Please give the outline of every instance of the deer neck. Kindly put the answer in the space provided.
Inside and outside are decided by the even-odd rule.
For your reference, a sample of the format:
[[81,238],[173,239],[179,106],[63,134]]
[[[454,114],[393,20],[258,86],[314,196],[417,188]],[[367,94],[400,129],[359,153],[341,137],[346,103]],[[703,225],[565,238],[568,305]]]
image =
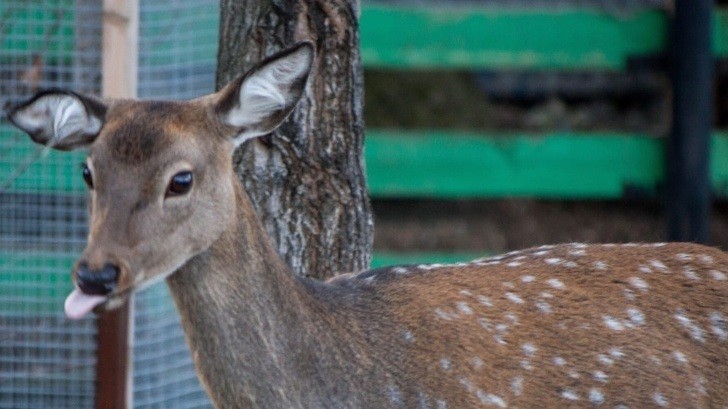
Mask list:
[[[209,249],[196,256],[168,278],[168,284],[181,316],[181,320],[195,364],[203,384],[218,407],[236,407],[259,406],[261,402],[285,402],[286,379],[294,380],[297,375],[293,363],[291,348],[299,349],[305,337],[317,335],[316,321],[309,318],[311,303],[304,280],[296,277],[278,256],[241,186],[236,182],[237,217],[231,225]],[[298,345],[290,345],[293,338]]]

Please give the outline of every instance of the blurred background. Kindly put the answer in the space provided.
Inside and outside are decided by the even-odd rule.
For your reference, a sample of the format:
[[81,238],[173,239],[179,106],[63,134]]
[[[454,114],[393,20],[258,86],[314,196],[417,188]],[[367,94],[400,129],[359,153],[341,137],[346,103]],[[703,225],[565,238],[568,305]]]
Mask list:
[[[675,129],[670,26],[675,10],[672,0],[363,0],[361,20],[362,57],[365,69],[366,163],[375,216],[375,266],[412,261],[457,261],[529,246],[561,242],[610,242],[665,241],[668,237],[668,148]],[[64,317],[60,306],[71,287],[67,272],[86,241],[85,189],[78,169],[84,153],[58,154],[37,147],[2,117],[0,121],[0,409],[94,407],[97,329],[92,319],[73,323]],[[101,2],[96,0],[1,0],[0,5],[0,107],[19,102],[41,88],[62,87],[99,95],[101,87]],[[220,4],[213,0],[139,1],[139,65],[137,93],[139,97],[185,99],[213,92]],[[134,408],[210,408],[196,378],[166,286],[157,285],[136,296],[134,334]],[[711,211],[705,218],[710,234],[698,240],[728,248],[728,110],[728,10],[716,1],[712,13],[711,47],[716,56],[708,86],[715,99],[705,101],[714,113],[700,120],[713,129],[704,161],[710,193],[703,199]]]

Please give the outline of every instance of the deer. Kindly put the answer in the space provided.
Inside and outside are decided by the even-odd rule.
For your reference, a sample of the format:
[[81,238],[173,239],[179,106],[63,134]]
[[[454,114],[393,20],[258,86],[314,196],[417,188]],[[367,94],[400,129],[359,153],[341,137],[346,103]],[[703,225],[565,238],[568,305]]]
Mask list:
[[232,166],[232,151],[245,141],[270,133],[287,118],[304,92],[316,53],[312,44],[303,42],[268,57],[216,93],[187,101],[105,100],[64,90],[46,90],[9,112],[9,119],[35,142],[60,150],[89,149],[81,174],[88,186],[90,219],[87,245],[72,269],[73,290],[65,301],[65,314],[73,319],[118,308],[133,293],[165,279],[178,310],[198,376],[216,408],[334,408],[627,407],[728,408],[728,257],[720,249],[689,243],[563,244],[542,246],[460,263],[392,266],[359,272],[344,272],[324,282],[294,274],[276,252]]

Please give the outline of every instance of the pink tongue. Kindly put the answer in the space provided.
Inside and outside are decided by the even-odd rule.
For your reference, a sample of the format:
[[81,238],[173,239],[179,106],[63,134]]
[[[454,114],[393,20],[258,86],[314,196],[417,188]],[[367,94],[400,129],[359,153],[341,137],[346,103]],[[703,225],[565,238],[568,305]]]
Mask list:
[[82,318],[92,310],[96,306],[106,301],[106,297],[97,295],[89,295],[82,293],[79,289],[74,289],[67,298],[64,305],[67,317],[71,319],[78,319]]

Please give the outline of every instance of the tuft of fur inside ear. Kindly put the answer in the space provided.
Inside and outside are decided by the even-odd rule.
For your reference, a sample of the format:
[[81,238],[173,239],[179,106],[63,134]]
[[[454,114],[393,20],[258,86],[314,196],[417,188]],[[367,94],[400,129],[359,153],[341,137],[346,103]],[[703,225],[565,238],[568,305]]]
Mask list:
[[37,143],[49,146],[61,150],[69,150],[88,145],[93,141],[103,125],[107,106],[97,100],[64,90],[48,90],[40,93],[27,102],[22,104],[15,108],[9,113],[8,118],[13,124],[27,133]]
[[272,132],[286,119],[302,96],[313,63],[314,49],[312,43],[304,42],[269,57],[258,64],[247,73],[224,88],[218,101],[216,109],[224,123],[237,129],[234,141],[236,146],[249,139]]

